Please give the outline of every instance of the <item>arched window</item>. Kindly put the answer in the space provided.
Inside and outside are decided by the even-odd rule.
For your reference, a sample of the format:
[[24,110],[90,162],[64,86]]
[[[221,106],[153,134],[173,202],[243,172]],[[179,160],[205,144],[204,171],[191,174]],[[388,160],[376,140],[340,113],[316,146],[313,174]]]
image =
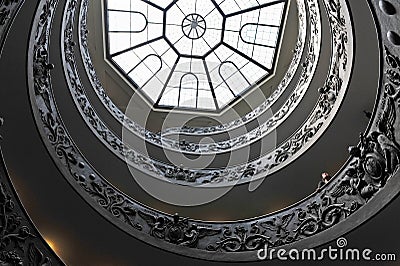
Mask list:
[[247,81],[245,77],[241,72],[239,68],[232,62],[228,61],[229,62],[224,62],[220,65],[219,70],[219,74],[223,80],[226,85],[230,90],[234,96],[238,96],[242,92],[241,88],[250,86],[251,84]]
[[136,85],[140,88],[142,87],[154,77],[162,68],[163,64],[161,59],[158,55],[154,54],[149,54],[127,73],[129,77],[130,77],[135,81]]

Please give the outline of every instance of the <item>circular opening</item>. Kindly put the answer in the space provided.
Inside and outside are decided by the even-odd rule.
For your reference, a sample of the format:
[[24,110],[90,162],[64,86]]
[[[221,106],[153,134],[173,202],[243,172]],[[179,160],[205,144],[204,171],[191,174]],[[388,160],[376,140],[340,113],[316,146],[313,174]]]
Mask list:
[[190,39],[194,40],[199,39],[203,37],[206,31],[206,22],[204,18],[201,15],[197,14],[191,14],[187,16],[186,16],[182,23],[182,28],[184,35]]

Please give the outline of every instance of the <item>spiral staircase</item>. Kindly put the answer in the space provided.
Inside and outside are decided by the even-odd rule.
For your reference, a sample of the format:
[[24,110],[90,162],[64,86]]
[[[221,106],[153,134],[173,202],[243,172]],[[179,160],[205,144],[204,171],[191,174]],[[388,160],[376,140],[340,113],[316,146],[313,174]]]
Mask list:
[[[0,4],[1,105],[2,164],[0,168],[0,229],[0,265],[154,265],[160,257],[167,264],[243,262],[257,262],[257,252],[265,246],[286,249],[314,248],[333,241],[368,221],[396,198],[400,189],[398,168],[400,164],[400,3],[394,0],[300,0],[252,1],[169,1],[2,0]],[[123,16],[145,17],[143,30],[117,30],[114,25],[125,27]],[[271,45],[248,41],[253,26],[275,38]],[[164,26],[161,36],[144,39],[145,28]],[[169,22],[175,11],[183,18],[182,25]],[[276,18],[270,24],[261,22],[263,11]],[[316,189],[324,172],[333,177],[327,183]],[[161,13],[160,23],[153,22],[149,11]],[[240,18],[243,25],[236,31],[228,27]],[[197,43],[216,41],[204,50]],[[376,232],[397,231],[379,225]],[[221,26],[210,27],[220,17]]]

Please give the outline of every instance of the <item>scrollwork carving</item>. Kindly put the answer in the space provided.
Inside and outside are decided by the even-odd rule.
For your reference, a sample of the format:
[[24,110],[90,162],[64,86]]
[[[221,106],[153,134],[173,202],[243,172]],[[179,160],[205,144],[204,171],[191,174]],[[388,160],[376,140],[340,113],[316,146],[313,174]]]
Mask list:
[[149,234],[154,237],[161,239],[177,245],[184,246],[188,246],[194,248],[197,246],[199,240],[205,237],[210,236],[218,235],[221,231],[220,229],[216,229],[203,227],[200,227],[193,223],[189,223],[189,219],[180,217],[177,213],[171,219],[161,216],[156,217],[156,216],[146,213],[142,211],[139,211],[139,216],[147,223],[150,228]]
[[338,223],[344,219],[358,209],[359,205],[356,201],[352,202],[347,208],[346,203],[333,203],[331,197],[325,196],[320,203],[314,202],[310,203],[307,208],[299,211],[297,215],[298,221],[298,227],[294,230],[295,234],[294,239],[298,238],[300,236],[311,236],[321,231],[331,227]]
[[222,250],[228,252],[253,251],[259,250],[259,249],[264,247],[265,244],[269,242],[269,237],[261,233],[260,228],[253,224],[250,229],[247,229],[243,226],[239,226],[235,227],[233,231],[230,227],[225,227],[223,232],[223,236],[220,241],[217,242],[216,245],[210,245],[206,248],[211,251],[215,251]]
[[134,228],[138,230],[142,230],[142,226],[138,223],[135,220],[137,213],[135,206],[128,201],[125,197],[112,188],[103,183],[93,181],[88,184],[84,184],[85,190],[92,196],[97,199],[98,204],[102,207],[110,212],[114,216],[117,218],[123,218],[124,222],[125,222]]

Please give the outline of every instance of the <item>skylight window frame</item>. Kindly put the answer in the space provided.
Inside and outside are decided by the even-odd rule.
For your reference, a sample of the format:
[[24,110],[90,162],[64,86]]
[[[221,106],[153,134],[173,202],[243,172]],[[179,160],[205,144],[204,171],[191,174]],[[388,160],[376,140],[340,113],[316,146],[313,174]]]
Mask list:
[[[283,7],[280,21],[280,25],[273,25],[259,24],[262,25],[279,28],[273,55],[272,64],[272,68],[268,68],[258,63],[256,65],[269,72],[256,81],[250,83],[250,86],[242,89],[240,93],[234,93],[234,98],[222,106],[218,102],[215,89],[211,81],[209,83],[210,89],[215,109],[197,108],[200,101],[198,97],[199,93],[198,88],[196,95],[196,108],[191,108],[180,106],[178,98],[178,106],[168,106],[160,104],[161,100],[170,80],[170,76],[166,81],[156,102],[148,96],[147,93],[141,91],[141,87],[126,72],[113,58],[118,55],[122,54],[127,51],[136,49],[137,46],[130,47],[116,53],[110,53],[110,45],[108,7],[108,0],[103,0],[104,22],[104,27],[103,27],[105,43],[105,58],[132,86],[134,90],[139,92],[155,109],[162,111],[178,110],[185,111],[198,111],[208,113],[220,113],[234,105],[252,91],[255,87],[260,86],[268,80],[274,75],[279,54],[284,31],[284,27],[286,20],[290,0],[281,0],[271,1],[263,5],[228,14],[221,14],[223,18],[223,27],[225,28],[226,24],[226,19],[233,16],[246,13],[250,10],[256,10],[264,7],[271,6],[282,3]],[[252,59],[238,49],[226,43],[225,42],[225,29],[222,31],[221,38],[218,44],[213,47],[206,53],[202,56],[192,55],[184,55],[177,52],[175,48],[166,36],[166,20],[168,10],[178,1],[172,1],[163,11],[163,31],[162,36],[144,42],[143,45],[147,45],[164,39],[178,55],[177,59],[171,69],[171,76],[175,70],[176,65],[181,58],[196,59],[202,60],[208,81],[210,78],[210,71],[206,59],[209,55],[213,53],[221,46],[225,46],[237,54],[254,63]],[[241,36],[241,30],[248,24],[255,24],[253,23],[245,23],[240,29],[239,34],[239,38],[246,43]],[[222,11],[215,0],[209,0],[216,5],[215,9],[221,13]],[[149,1],[141,0],[143,2],[159,9],[157,5]],[[179,88],[179,95],[180,95],[183,88]],[[264,46],[255,43],[254,46]],[[149,22],[146,17],[146,26]],[[221,64],[225,62],[227,60],[222,60]],[[128,13],[133,11],[124,11]],[[136,11],[132,12],[141,13]]]

